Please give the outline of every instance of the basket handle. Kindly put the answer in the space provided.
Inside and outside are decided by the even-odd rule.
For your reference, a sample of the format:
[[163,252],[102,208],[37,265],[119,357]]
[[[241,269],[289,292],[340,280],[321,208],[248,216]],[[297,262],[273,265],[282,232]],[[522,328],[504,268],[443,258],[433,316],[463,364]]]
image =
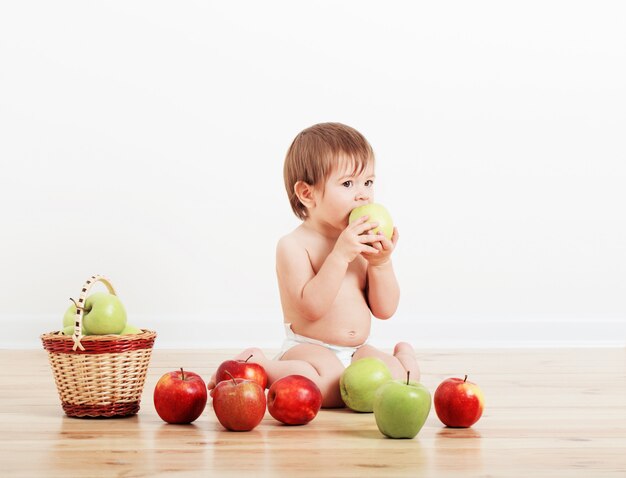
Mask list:
[[111,294],[116,295],[115,291],[110,281],[102,275],[93,275],[84,284],[77,302],[72,299],[76,306],[76,318],[74,326],[74,333],[71,339],[74,341],[73,350],[76,351],[78,347],[82,351],[86,350],[81,343],[81,339],[84,337],[81,333],[85,302],[91,288],[96,282],[102,282]]

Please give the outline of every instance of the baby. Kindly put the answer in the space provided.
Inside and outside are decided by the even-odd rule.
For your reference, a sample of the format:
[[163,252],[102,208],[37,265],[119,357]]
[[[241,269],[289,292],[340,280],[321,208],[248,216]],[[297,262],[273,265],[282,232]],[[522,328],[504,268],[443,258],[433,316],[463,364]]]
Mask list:
[[[414,350],[410,344],[397,343],[391,356],[367,344],[371,325],[371,316],[385,320],[393,315],[399,303],[399,288],[393,268],[391,257],[400,235],[395,227],[391,239],[373,232],[377,225],[366,216],[348,225],[348,216],[355,207],[374,202],[374,154],[368,141],[355,129],[339,123],[324,123],[312,126],[299,133],[288,150],[284,165],[284,180],[291,207],[303,224],[279,240],[276,252],[276,266],[286,337],[279,355],[271,360],[258,348],[247,349],[235,358],[244,360],[251,354],[251,361],[261,364],[268,374],[269,384],[286,375],[299,374],[308,377],[317,384],[323,395],[323,408],[344,407],[339,388],[339,377],[350,363],[365,357],[377,357],[385,362],[395,379],[406,378],[406,372],[410,370],[412,379],[419,380],[419,370]],[[212,377],[208,388],[216,386]]]

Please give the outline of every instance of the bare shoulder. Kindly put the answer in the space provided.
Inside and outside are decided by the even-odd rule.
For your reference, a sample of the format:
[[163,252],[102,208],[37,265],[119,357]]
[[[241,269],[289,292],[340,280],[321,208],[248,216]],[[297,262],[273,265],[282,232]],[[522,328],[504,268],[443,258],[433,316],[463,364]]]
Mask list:
[[309,279],[313,273],[307,245],[311,242],[307,231],[297,227],[295,230],[284,236],[278,241],[276,249],[276,267],[279,283],[283,282],[286,287],[296,286]]
[[295,229],[280,239],[277,244],[276,252],[277,266],[280,267],[286,265],[296,265],[299,267],[311,266],[311,256],[317,248],[315,234],[304,227],[300,226]]
[[310,233],[306,229],[301,226],[299,226],[291,232],[280,238],[277,244],[277,255],[290,254],[299,251],[305,252],[311,241]]

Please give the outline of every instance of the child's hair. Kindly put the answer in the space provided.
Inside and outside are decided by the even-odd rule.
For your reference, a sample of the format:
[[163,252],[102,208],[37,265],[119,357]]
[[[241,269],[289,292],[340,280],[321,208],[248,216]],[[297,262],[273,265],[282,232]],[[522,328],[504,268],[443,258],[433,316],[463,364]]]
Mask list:
[[353,128],[340,123],[321,123],[312,126],[299,133],[291,144],[286,156],[284,166],[284,178],[285,186],[292,209],[296,216],[303,221],[307,216],[307,211],[296,195],[294,187],[298,181],[302,181],[312,186],[322,183],[328,178],[336,165],[340,155],[345,155],[352,161],[355,174],[360,174],[374,159],[374,153],[369,143],[362,134]]

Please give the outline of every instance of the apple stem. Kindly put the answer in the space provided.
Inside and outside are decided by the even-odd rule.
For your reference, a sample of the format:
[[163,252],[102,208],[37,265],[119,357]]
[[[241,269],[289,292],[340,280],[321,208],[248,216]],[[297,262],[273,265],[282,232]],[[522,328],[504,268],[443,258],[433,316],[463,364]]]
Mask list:
[[84,310],[85,310],[84,308],[79,306],[76,301],[72,298],[68,299],[73,302],[77,309]]
[[465,375],[463,383],[464,382],[465,383],[467,379],[468,375]]
[[234,376],[227,370],[226,369],[225,373],[228,374],[231,378],[234,384],[237,385],[237,383]]
[[182,367],[180,368],[181,372],[181,380],[185,381],[183,380],[185,380],[185,376],[183,368]]
[[407,380],[406,385],[409,385],[410,371],[411,370],[407,370]]
[[253,354],[252,354],[243,362],[247,363],[249,359],[253,357]]

